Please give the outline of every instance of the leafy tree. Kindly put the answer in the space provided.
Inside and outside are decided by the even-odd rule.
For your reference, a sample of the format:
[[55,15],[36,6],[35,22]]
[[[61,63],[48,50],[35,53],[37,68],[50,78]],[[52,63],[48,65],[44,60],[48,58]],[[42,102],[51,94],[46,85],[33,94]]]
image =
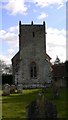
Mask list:
[[68,88],[68,59],[66,62],[65,60],[65,64],[66,74],[66,85]]
[[0,60],[0,88],[1,90],[2,80],[2,75],[5,74],[5,76],[8,74],[12,73],[12,65],[10,64],[11,65],[7,65],[4,61]]
[[10,64],[11,65],[7,65],[4,61],[0,60],[0,74],[5,73],[3,74],[12,73],[12,65]]
[[[1,85],[2,81],[2,74],[5,67],[5,65],[4,61],[0,60],[0,85]],[[1,87],[1,86],[0,86],[0,87]]]
[[0,60],[0,72],[1,74],[6,66],[7,65],[3,62],[5,61]]
[[67,73],[68,71],[68,61],[65,61],[65,66]]

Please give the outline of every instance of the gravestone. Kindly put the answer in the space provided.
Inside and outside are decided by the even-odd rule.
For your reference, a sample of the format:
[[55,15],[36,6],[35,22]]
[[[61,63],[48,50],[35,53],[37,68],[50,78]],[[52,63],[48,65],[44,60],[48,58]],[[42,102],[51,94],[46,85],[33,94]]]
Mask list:
[[11,85],[10,87],[10,91],[11,95],[13,93],[15,93],[16,87],[15,85]]
[[57,118],[57,111],[56,107],[53,103],[48,101],[49,100],[45,100],[44,94],[43,96],[40,92],[36,100],[31,102],[27,107],[27,113],[26,111],[27,115],[26,114],[27,118],[26,116],[27,120],[34,120],[32,119],[36,120],[38,119],[41,120],[51,120],[49,119],[56,120]]
[[3,95],[5,96],[10,95],[10,85],[9,84],[5,84],[3,87]]
[[59,97],[59,93],[60,85],[58,84],[58,80],[53,80],[53,85],[52,83],[53,87],[53,99],[55,99]]
[[17,87],[17,91],[18,93],[22,93],[23,86],[21,85],[23,84],[18,84]]

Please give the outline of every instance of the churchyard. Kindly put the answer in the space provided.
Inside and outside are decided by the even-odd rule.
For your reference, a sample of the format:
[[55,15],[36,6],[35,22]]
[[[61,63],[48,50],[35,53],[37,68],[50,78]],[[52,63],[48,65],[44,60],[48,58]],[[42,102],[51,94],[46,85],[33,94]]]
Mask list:
[[[22,93],[17,93],[11,94],[8,96],[2,96],[2,119],[5,120],[23,120],[25,117],[26,119],[27,107],[31,102],[31,101],[35,100],[39,91],[41,91],[41,89],[31,89],[29,90],[23,90]],[[68,114],[67,113],[68,109],[67,102],[67,92],[66,88],[60,88],[60,92],[58,93],[60,93],[58,98],[56,99],[52,99],[52,88],[48,88],[44,90],[44,94],[46,99],[48,99],[48,100],[53,102],[53,104],[56,104],[58,113],[58,117],[63,119],[64,118],[68,118]]]

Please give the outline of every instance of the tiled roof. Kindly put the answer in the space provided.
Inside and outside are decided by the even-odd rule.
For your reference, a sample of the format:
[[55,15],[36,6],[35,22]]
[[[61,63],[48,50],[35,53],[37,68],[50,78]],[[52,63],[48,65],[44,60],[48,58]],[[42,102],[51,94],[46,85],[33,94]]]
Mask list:
[[17,53],[12,59],[12,64],[16,64],[19,63],[20,59],[20,51],[18,52]]

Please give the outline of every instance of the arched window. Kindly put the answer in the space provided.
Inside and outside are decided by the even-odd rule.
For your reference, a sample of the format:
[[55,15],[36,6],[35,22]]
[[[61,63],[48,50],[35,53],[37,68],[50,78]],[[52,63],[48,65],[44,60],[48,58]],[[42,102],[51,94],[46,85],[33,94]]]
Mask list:
[[30,65],[30,77],[33,78],[37,78],[37,72],[36,63],[34,62],[33,61]]

